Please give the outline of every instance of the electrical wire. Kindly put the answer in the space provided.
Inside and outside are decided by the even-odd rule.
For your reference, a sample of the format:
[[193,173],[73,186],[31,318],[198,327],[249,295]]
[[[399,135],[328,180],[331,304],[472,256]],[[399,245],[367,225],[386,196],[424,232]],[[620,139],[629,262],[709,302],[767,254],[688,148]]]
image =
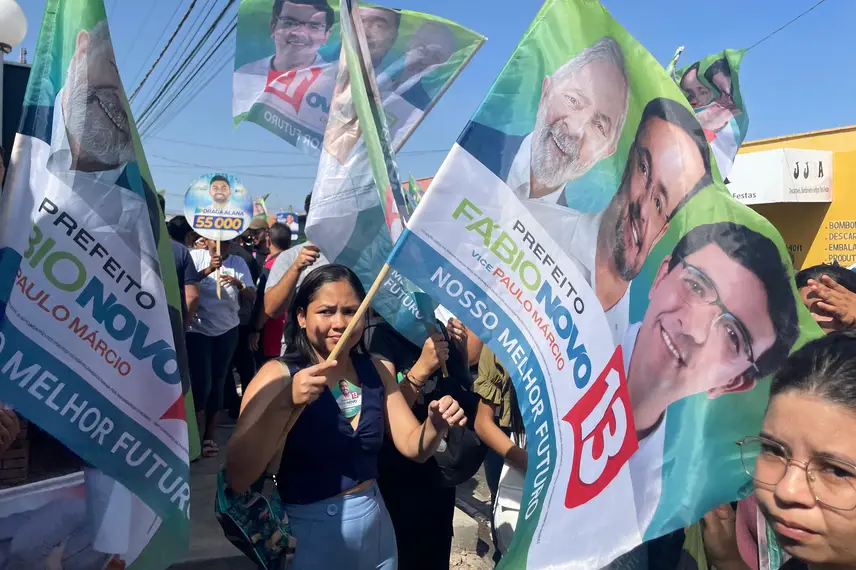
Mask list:
[[756,42],[748,48],[747,47],[746,52],[751,50],[772,37],[803,17],[814,10],[827,0],[820,0],[811,7],[764,37]]
[[124,56],[127,56],[133,49],[145,29],[151,18],[154,12],[158,0],[150,0],[149,10],[141,25],[138,27],[137,32],[132,41],[128,43],[129,49],[125,52]]
[[[207,41],[225,16],[229,8],[234,4],[235,0],[229,0],[226,5],[182,64],[170,77],[166,82],[162,88],[157,90],[157,94],[154,100],[144,109],[139,113],[140,123],[143,123],[156,107],[169,93],[169,91],[176,83],[190,64],[194,61],[197,55]],[[183,85],[180,81],[178,84]]]
[[146,129],[146,135],[155,131],[151,130],[156,127],[158,131],[172,120],[191,101],[196,98],[199,94],[234,57],[234,50],[230,50],[231,44],[227,44],[237,26],[233,21],[232,25],[227,29],[218,43],[210,50],[205,58],[196,63],[193,69],[188,71],[182,79],[169,94],[166,101],[153,116]]
[[164,80],[172,75],[186,58],[188,50],[193,45],[198,45],[198,35],[202,29],[202,24],[208,19],[216,5],[216,0],[204,0],[208,3],[197,10],[193,20],[186,28],[186,32],[172,51],[161,68],[159,74],[153,74],[152,79],[156,85],[148,90],[149,96],[147,102],[140,105],[143,109],[153,101],[162,90]]
[[[199,64],[188,78],[182,82],[182,84],[175,92],[166,104],[162,106],[158,112],[153,117],[143,129],[143,134],[140,136],[145,136],[158,121],[172,106],[178,97],[187,92],[189,87],[199,74],[211,60],[214,55],[222,48],[235,30],[237,25],[235,17],[235,21],[212,50],[208,54],[206,58]],[[199,91],[190,91],[195,98]],[[207,79],[210,81],[212,76]]]
[[[272,150],[247,148],[227,147],[194,142],[157,136],[153,136],[149,138],[169,143],[202,148],[207,148],[231,152],[243,152],[257,154],[272,154],[281,156],[285,153],[281,150]],[[403,151],[395,154],[396,156],[419,155],[427,154],[448,153],[450,149],[428,149],[424,150]],[[299,163],[301,165],[306,165],[317,164],[317,161],[313,162]],[[294,152],[295,155],[304,156],[303,153]]]
[[[205,169],[210,172],[215,172],[224,170],[223,166],[213,166],[205,164],[181,161],[149,152],[148,156],[169,162],[178,163],[173,165],[149,164],[150,168],[163,168],[184,170],[201,169]],[[233,175],[245,176],[270,179],[276,179],[285,181],[290,180],[315,180],[316,176],[295,176],[272,174],[260,174],[242,171],[230,170],[228,172]]]
[[169,28],[169,25],[178,13],[181,6],[181,2],[177,0],[175,2],[175,8],[173,13],[167,21],[167,25],[165,26],[156,42],[154,42],[148,54],[142,60],[143,64],[135,75],[132,84],[137,84],[145,69],[145,64],[152,56],[165,37]]
[[144,85],[176,37],[187,19],[195,6],[198,0],[191,0],[190,5],[173,33],[159,55],[145,75],[129,99],[131,103]]
[[204,89],[225,67],[233,62],[234,56],[234,49],[231,53],[227,53],[225,58],[222,59],[219,66],[211,73],[203,74],[202,80],[193,85],[188,88],[188,93],[182,98],[180,102],[176,103],[171,114],[146,131],[145,136],[150,137],[158,134],[176,118]]

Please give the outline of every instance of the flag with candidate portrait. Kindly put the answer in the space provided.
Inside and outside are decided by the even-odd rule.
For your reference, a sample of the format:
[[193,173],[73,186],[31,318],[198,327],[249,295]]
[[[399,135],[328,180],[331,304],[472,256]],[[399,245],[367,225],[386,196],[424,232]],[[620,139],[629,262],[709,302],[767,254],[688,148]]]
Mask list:
[[691,105],[706,133],[723,179],[727,179],[740,146],[745,139],[748,130],[749,118],[739,83],[739,69],[746,50],[729,50],[717,54],[711,55],[682,69],[676,71],[675,67],[681,50],[679,50],[668,69]]
[[[400,232],[401,216],[407,217],[408,212],[398,174],[379,88],[371,64],[371,53],[364,29],[365,22],[356,15],[362,13],[355,2],[343,0],[341,12],[342,53],[333,104],[339,111],[328,123],[305,231],[309,240],[320,248],[329,260],[352,268],[368,291],[383,270],[395,236]],[[393,270],[384,278],[372,302],[373,308],[391,325],[419,347],[435,328],[434,307],[429,298]]]
[[[254,122],[298,148],[314,156],[320,155],[329,117],[338,113],[333,101],[341,48],[338,4],[327,0],[242,0],[239,7],[233,87],[233,116],[236,124],[245,121]],[[370,64],[376,75],[392,143],[399,149],[484,42],[484,37],[452,22],[428,14],[364,4],[360,8],[369,50]]]
[[522,492],[500,482],[497,503],[505,510],[519,508],[513,540],[499,568],[601,568],[639,543],[692,524],[713,507],[735,499],[752,486],[735,441],[759,431],[769,388],[769,376],[792,350],[820,332],[798,299],[786,245],[770,223],[732,198],[723,185],[706,131],[667,71],[594,0],[547,0],[434,178],[390,256],[390,265],[463,321],[498,358],[511,377],[525,425],[528,465]]
[[188,544],[190,490],[188,417],[194,413],[189,393],[185,398],[186,370],[180,300],[172,248],[120,77],[102,0],[47,0],[21,119],[0,207],[0,400],[68,448],[63,453],[36,451],[39,441],[31,441],[29,471],[50,480],[32,480],[22,486],[0,490],[0,541],[7,545],[0,552],[0,566],[8,568],[43,568],[59,562],[62,567],[101,568],[118,559],[131,568],[164,568],[175,561]]

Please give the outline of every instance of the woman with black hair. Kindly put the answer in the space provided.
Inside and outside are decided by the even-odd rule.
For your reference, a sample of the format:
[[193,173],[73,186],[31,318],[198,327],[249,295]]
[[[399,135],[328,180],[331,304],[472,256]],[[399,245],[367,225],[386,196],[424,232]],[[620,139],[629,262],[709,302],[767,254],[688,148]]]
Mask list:
[[[360,570],[397,568],[395,537],[389,515],[377,487],[378,456],[386,429],[399,452],[413,461],[426,461],[435,451],[449,428],[465,424],[466,416],[453,398],[447,397],[432,403],[421,426],[402,396],[394,376],[360,349],[364,322],[357,323],[336,361],[327,361],[366,296],[358,277],[343,265],[327,265],[310,272],[290,303],[286,328],[287,355],[264,366],[248,387],[236,430],[228,446],[227,481],[235,491],[244,492],[256,481],[272,458],[293,409],[303,409],[286,440],[276,485],[298,545],[293,561],[294,570],[346,568]],[[348,383],[349,391],[359,393],[359,406],[340,407],[331,390],[343,380]]]
[[[744,468],[754,481],[757,503],[776,539],[773,552],[782,551],[791,558],[781,568],[789,570],[856,569],[856,333],[836,332],[809,343],[792,355],[773,378],[769,402],[760,435],[746,438],[739,443]],[[712,561],[719,570],[748,567],[737,555]],[[717,522],[706,517],[707,524]]]
[[[486,451],[472,429],[451,431],[442,452],[421,464],[414,463],[387,439],[381,451],[379,485],[396,531],[399,560],[402,568],[409,570],[445,570],[449,568],[452,544],[455,501],[455,485],[464,477],[468,478],[478,470]],[[417,419],[425,419],[434,405],[443,398],[452,397],[463,407],[470,418],[475,419],[478,398],[473,392],[467,354],[467,331],[461,322],[440,309],[438,316],[446,317],[443,322],[438,319],[439,332],[435,332],[420,346],[411,342],[379,317],[366,333],[366,344],[371,354],[380,361],[389,374],[398,378],[402,392]],[[442,373],[444,363],[447,374]]]

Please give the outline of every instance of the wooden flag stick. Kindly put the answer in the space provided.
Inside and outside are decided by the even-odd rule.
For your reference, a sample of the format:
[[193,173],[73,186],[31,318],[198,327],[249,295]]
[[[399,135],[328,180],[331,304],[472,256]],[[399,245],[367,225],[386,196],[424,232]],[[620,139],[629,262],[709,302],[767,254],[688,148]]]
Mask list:
[[[221,271],[219,267],[216,271],[215,280],[216,278],[216,291],[218,299],[221,299],[221,283],[220,281]],[[216,242],[216,253],[218,257],[221,255],[221,242],[219,237]]]
[[385,264],[382,268],[367,294],[336,345],[330,354],[327,359],[328,362],[336,359],[341,353],[345,344],[353,333],[354,330],[362,320],[371,304],[372,300],[379,290],[383,282],[387,276],[391,268],[389,264]]
[[[373,300],[387,276],[391,268],[389,264],[385,264],[382,268],[367,294],[333,350],[327,358],[327,362],[334,360],[340,355],[345,344],[353,333],[354,330],[364,317]],[[448,378],[448,370],[445,362],[442,365],[442,373],[444,378]]]

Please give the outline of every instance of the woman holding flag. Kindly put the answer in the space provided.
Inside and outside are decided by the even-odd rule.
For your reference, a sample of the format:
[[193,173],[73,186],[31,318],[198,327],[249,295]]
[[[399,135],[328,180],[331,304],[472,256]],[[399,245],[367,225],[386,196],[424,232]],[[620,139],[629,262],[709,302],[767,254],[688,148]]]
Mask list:
[[[394,529],[376,483],[378,475],[378,457],[386,429],[399,453],[414,461],[423,462],[433,455],[449,428],[466,424],[466,417],[458,404],[450,395],[431,403],[427,419],[421,425],[413,415],[392,373],[365,353],[361,341],[365,323],[359,321],[348,336],[344,335],[366,295],[357,275],[342,265],[328,265],[312,270],[294,296],[287,313],[285,358],[265,365],[248,387],[236,430],[229,444],[227,475],[231,489],[244,493],[260,476],[277,452],[286,423],[294,424],[288,433],[277,478],[277,487],[298,545],[293,561],[294,570],[343,568],[392,570],[398,567]],[[330,390],[344,380],[358,396],[359,405],[342,406]],[[336,359],[328,358],[344,337],[342,351]]]

